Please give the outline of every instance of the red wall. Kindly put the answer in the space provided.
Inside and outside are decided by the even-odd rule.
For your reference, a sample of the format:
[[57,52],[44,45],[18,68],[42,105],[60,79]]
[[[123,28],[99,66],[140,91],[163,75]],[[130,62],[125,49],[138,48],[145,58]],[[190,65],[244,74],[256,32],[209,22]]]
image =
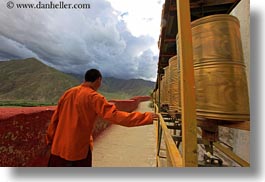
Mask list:
[[[46,131],[52,115],[56,107],[22,107],[20,108],[0,108],[0,166],[47,166],[48,156],[49,155],[45,155],[45,147],[46,149],[45,137]],[[111,100],[117,107],[120,110],[130,112],[134,110],[138,107],[139,102],[149,100],[150,97],[137,96],[129,100]],[[101,119],[98,119],[93,135],[95,139],[103,130],[109,126],[109,124]]]
[[128,100],[109,100],[109,102],[111,102],[115,104],[117,108],[118,109],[124,111],[131,112],[137,109],[139,103],[145,101],[147,101],[151,99],[151,97],[147,96],[138,96],[134,97]]
[[[33,163],[35,159],[39,158],[41,153],[45,150],[45,135],[47,126],[54,111],[55,107],[37,107],[35,108],[0,108],[0,166],[32,166],[31,163]],[[45,158],[36,166],[45,166]]]

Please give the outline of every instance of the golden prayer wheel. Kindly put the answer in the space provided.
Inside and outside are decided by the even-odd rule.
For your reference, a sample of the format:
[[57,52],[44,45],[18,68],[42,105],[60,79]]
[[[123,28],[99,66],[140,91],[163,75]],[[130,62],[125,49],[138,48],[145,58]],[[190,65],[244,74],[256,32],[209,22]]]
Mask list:
[[158,103],[159,101],[159,87],[155,92],[155,102]]
[[178,72],[177,67],[178,61],[177,56],[174,56],[169,59],[169,73],[170,77],[169,82],[169,110],[172,111],[178,111],[179,94],[178,83]]
[[165,88],[164,90],[165,84],[165,76],[163,75],[161,80],[160,83],[160,89],[159,87],[160,91],[160,99],[161,97],[160,102],[161,106],[165,104],[166,104],[165,93]]
[[178,111],[181,112],[181,73],[180,58],[180,48],[178,39],[179,39],[177,34],[176,38],[177,50],[177,61],[178,59],[177,64],[177,86],[178,90],[177,94],[178,102]]
[[201,116],[205,118],[223,120],[242,121],[249,120],[250,116],[249,111],[249,101],[248,88],[241,40],[239,20],[235,17],[227,14],[223,14],[219,15],[208,16],[194,21],[191,23],[192,28],[193,53],[195,82],[196,88],[196,108],[197,116]]
[[165,80],[163,90],[164,88],[164,92],[165,104],[168,105],[169,105],[169,79],[170,77],[169,72],[169,68],[168,66],[164,68],[165,72],[164,78]]

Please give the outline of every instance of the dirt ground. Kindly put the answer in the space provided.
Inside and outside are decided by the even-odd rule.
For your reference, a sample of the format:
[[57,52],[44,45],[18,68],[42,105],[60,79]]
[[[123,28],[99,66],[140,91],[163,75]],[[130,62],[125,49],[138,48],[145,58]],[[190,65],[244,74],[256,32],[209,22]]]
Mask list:
[[[156,147],[155,124],[143,126],[130,128],[117,125],[112,125],[97,138],[94,143],[93,158],[93,166],[96,167],[156,167]],[[149,106],[149,101],[145,102],[141,102],[137,110],[142,112],[149,111],[153,111]]]

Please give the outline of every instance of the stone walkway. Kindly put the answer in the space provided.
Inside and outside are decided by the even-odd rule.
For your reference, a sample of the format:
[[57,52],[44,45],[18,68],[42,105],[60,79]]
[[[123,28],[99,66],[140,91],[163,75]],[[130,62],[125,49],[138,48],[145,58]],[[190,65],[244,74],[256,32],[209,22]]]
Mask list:
[[[97,138],[94,143],[93,158],[93,167],[156,167],[156,157],[155,159],[156,151],[156,137],[155,124],[143,126],[130,128],[117,125],[113,125],[109,127],[106,131]],[[149,106],[149,101],[147,102],[141,102],[137,110],[142,112],[149,111],[153,111]]]

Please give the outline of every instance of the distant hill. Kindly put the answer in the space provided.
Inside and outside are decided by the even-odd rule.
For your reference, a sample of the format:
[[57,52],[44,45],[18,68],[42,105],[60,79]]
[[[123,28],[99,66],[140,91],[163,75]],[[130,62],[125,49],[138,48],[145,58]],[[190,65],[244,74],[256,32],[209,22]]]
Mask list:
[[[0,101],[16,101],[20,100],[27,101],[32,101],[57,104],[59,98],[64,92],[64,91],[73,86],[80,84],[83,80],[83,76],[74,75],[63,73],[44,64],[38,60],[34,58],[27,58],[29,59],[20,60],[0,61]],[[107,99],[127,99],[139,95],[149,95],[155,86],[154,82],[137,79],[126,80],[113,78],[103,78],[103,82],[99,92],[103,94]]]
[[[149,96],[150,94],[153,90],[155,86],[155,82],[145,80],[141,79],[121,79],[110,77],[103,77],[102,85],[101,86],[99,90],[99,92],[103,94],[107,99],[126,99],[130,98],[134,96]],[[80,80],[81,83],[84,80],[83,75],[81,75],[71,74],[75,77]]]
[[69,75],[63,73],[57,70],[46,65],[34,58],[30,58],[28,59],[20,60],[0,61],[0,100],[19,100],[34,101],[52,103],[57,103],[60,96],[65,90],[71,87],[80,83],[77,79]]
[[140,79],[131,79],[127,80],[114,78],[110,77],[105,77],[107,78],[103,78],[102,87],[101,85],[100,92],[104,93],[107,95],[113,93],[120,94],[121,98],[130,98],[134,96],[143,96],[150,95],[153,89],[154,89],[155,83],[153,82]]

